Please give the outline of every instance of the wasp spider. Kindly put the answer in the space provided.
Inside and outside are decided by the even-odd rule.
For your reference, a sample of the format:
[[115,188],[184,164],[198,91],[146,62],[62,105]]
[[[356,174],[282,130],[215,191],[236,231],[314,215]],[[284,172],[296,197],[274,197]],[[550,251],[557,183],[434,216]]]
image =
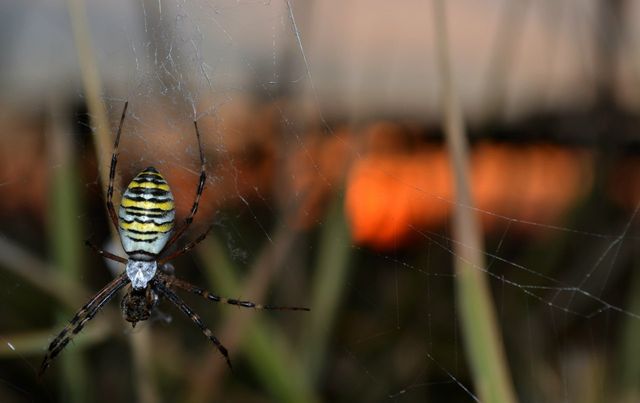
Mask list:
[[194,322],[216,347],[231,368],[227,350],[200,318],[173,290],[177,288],[196,294],[211,301],[224,303],[241,307],[274,310],[310,310],[306,308],[269,306],[235,299],[223,298],[175,277],[172,266],[167,262],[189,251],[205,238],[211,227],[197,238],[175,252],[166,254],[169,249],[188,229],[197,211],[206,180],[205,161],[197,120],[193,122],[199,149],[200,165],[199,182],[194,202],[189,214],[181,226],[174,230],[175,216],[174,199],[168,184],[162,175],[153,167],[146,168],[133,179],[123,194],[118,215],[112,202],[113,185],[118,157],[118,146],[128,104],[125,103],[115,140],[114,149],[111,162],[106,204],[111,221],[118,231],[127,258],[114,255],[87,242],[98,254],[106,258],[126,265],[125,271],[108,284],[86,303],[51,343],[40,368],[40,375],[48,368],[51,362],[99,311],[107,303],[123,288],[128,287],[121,304],[123,318],[134,326],[137,322],[147,320],[161,297],[165,297]]

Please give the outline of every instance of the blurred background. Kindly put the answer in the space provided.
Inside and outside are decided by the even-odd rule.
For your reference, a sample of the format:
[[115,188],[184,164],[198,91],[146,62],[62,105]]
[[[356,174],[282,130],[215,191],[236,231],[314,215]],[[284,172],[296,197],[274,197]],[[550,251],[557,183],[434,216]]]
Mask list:
[[[475,386],[464,342],[475,335],[461,325],[454,264],[461,246],[452,234],[451,219],[457,208],[473,211],[482,225],[484,263],[473,267],[487,278],[512,384],[520,402],[634,402],[640,400],[640,296],[638,211],[640,190],[640,4],[625,0],[445,0],[450,66],[470,141],[469,176],[474,205],[457,203],[451,161],[445,138],[433,1],[349,0],[249,0],[31,1],[5,0],[0,7],[0,313],[0,402],[176,402],[375,402],[476,401],[482,396]],[[194,197],[200,168],[193,120],[199,120],[209,176],[196,219],[181,246],[214,224],[213,233],[192,252],[173,261],[178,276],[220,295],[279,305],[311,307],[311,312],[254,311],[208,302],[195,295],[182,295],[229,350],[234,372],[198,328],[165,300],[147,321],[133,328],[120,315],[117,296],[60,355],[40,381],[36,372],[50,342],[85,302],[124,268],[103,260],[83,245],[86,239],[115,253],[122,253],[104,206],[113,139],[125,101],[130,105],[121,140],[115,198],[137,172],[152,164],[167,178],[176,199],[178,219],[186,217]]]

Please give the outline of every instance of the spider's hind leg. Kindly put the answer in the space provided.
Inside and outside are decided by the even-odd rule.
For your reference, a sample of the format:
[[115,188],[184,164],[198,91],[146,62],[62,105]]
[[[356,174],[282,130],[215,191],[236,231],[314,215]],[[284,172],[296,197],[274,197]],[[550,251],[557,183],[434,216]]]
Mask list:
[[212,341],[225,360],[230,369],[232,369],[231,362],[227,350],[207,326],[202,321],[199,315],[186,305],[186,303],[162,282],[154,279],[152,282],[152,287],[156,289],[158,293],[164,296],[170,301],[196,324],[207,338]]
[[51,363],[62,350],[66,347],[70,340],[82,330],[85,324],[93,318],[105,304],[115,296],[117,292],[129,282],[128,277],[125,274],[121,275],[106,286],[79,310],[72,319],[50,344],[39,371],[39,376],[42,376]]
[[200,296],[210,301],[222,303],[239,307],[252,309],[286,311],[310,311],[310,309],[306,307],[297,307],[285,306],[265,305],[249,301],[223,297],[212,293],[202,288],[196,286],[186,281],[171,276],[167,276],[163,279],[168,285],[179,288],[186,291]]

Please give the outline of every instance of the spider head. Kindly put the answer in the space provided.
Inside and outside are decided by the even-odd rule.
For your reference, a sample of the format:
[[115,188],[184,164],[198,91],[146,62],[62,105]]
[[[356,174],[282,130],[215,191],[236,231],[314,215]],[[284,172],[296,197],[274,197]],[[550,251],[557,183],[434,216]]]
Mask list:
[[122,298],[121,306],[123,317],[135,327],[137,322],[147,320],[150,316],[152,310],[155,306],[159,297],[149,288],[140,290],[133,288]]
[[149,261],[129,259],[126,265],[126,272],[131,282],[133,289],[138,290],[143,290],[147,288],[147,283],[155,276],[157,268],[157,262],[154,260]]

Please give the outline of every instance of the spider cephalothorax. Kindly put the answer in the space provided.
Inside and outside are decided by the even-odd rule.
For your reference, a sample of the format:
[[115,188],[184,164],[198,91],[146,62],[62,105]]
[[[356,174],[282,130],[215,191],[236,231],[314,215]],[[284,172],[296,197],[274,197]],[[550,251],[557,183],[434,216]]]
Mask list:
[[130,183],[123,194],[117,215],[112,201],[114,181],[118,157],[119,142],[128,104],[125,103],[115,141],[110,170],[106,204],[111,221],[119,233],[121,242],[127,258],[121,257],[102,250],[88,243],[99,255],[126,265],[125,271],[100,291],[78,311],[69,323],[51,343],[40,369],[40,375],[47,369],[51,362],[64,348],[74,335],[78,334],[83,328],[118,291],[128,286],[121,304],[124,319],[135,326],[136,322],[147,320],[162,296],[168,299],[193,321],[214,344],[231,367],[226,349],[200,319],[173,290],[179,288],[201,296],[209,300],[249,308],[280,310],[309,310],[305,308],[269,306],[220,297],[173,276],[173,267],[166,262],[187,252],[204,239],[211,228],[180,249],[166,255],[167,250],[183,235],[192,222],[197,211],[206,180],[205,160],[197,121],[193,121],[199,149],[200,175],[194,203],[185,221],[175,231],[175,210],[174,199],[168,184],[162,175],[154,167],[149,167],[140,172]]

